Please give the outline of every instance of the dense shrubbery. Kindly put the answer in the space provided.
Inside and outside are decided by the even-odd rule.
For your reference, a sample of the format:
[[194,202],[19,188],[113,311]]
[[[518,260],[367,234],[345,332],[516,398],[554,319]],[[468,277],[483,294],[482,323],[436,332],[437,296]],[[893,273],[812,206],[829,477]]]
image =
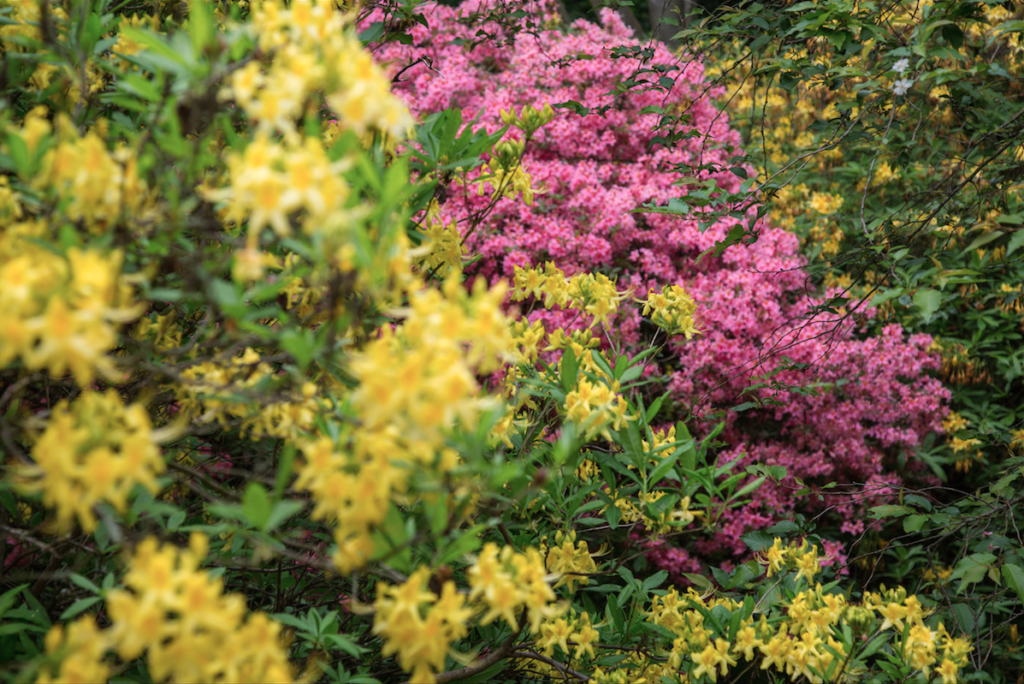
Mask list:
[[[722,93],[705,85],[701,61],[681,62],[661,46],[636,42],[612,11],[603,12],[604,28],[580,21],[565,34],[555,28],[513,32],[484,6],[464,2],[457,9],[430,7],[431,25],[411,27],[412,45],[392,44],[379,52],[383,58],[405,67],[396,91],[420,114],[459,106],[492,132],[502,126],[501,112],[510,107],[560,105],[564,114],[538,131],[526,147],[522,168],[539,190],[530,204],[503,197],[484,221],[478,217],[492,199],[468,190],[462,179],[453,178],[439,220],[457,222],[469,237],[466,248],[481,257],[470,269],[492,277],[514,277],[515,268],[552,262],[571,272],[598,270],[639,294],[682,283],[700,305],[700,337],[675,343],[644,370],[651,400],[666,389],[675,417],[704,417],[707,432],[726,409],[723,460],[782,467],[811,486],[807,494],[795,497],[793,483],[762,485],[748,505],[726,515],[722,526],[696,545],[702,556],[725,559],[748,552],[742,534],[773,525],[796,508],[811,512],[827,505],[847,535],[864,531],[864,506],[892,499],[902,482],[893,469],[900,456],[911,474],[920,462],[907,457],[928,432],[940,430],[946,391],[926,373],[939,367],[927,336],[906,337],[898,326],[889,326],[877,337],[865,339],[862,333],[871,316],[854,322],[826,312],[807,313],[825,300],[809,288],[795,236],[774,222],[760,221],[757,242],[702,256],[746,218],[726,215],[703,226],[700,217],[657,212],[689,189],[684,201],[698,203],[709,180],[723,192],[738,193],[750,168],[730,163],[744,152],[726,112],[714,109],[710,97]],[[614,333],[600,342],[635,353],[657,342],[656,327],[643,325],[638,310],[628,309],[603,325]],[[594,318],[567,311],[536,310],[527,317],[554,326],[589,327]],[[682,552],[671,554],[672,571],[698,566]],[[687,118],[677,126],[658,129],[663,114],[683,112]],[[842,487],[821,505],[815,496],[829,482]],[[494,39],[473,40],[479,30]]]
[[[949,615],[983,643],[972,663],[995,680],[1013,679],[1023,666],[1017,638],[1021,617],[1021,563],[1019,456],[1024,432],[1020,289],[1024,268],[1021,252],[1022,88],[1024,9],[1019,2],[937,2],[860,4],[843,13],[833,3],[760,5],[719,12],[698,31],[682,32],[691,50],[715,49],[715,82],[746,141],[771,218],[800,237],[814,283],[841,290],[833,306],[853,313],[872,303],[878,312],[869,328],[875,334],[891,323],[934,336],[932,349],[943,355],[939,377],[950,388],[953,411],[944,420],[945,439],[929,437],[915,451],[943,483],[906,496],[899,506],[876,509],[876,514],[896,520],[867,534],[855,553],[867,581],[921,582]],[[946,590],[949,581],[962,581],[958,593]]]
[[[954,683],[972,658],[974,638],[908,588],[862,587],[843,580],[838,515],[813,528],[804,514],[832,511],[846,516],[928,504],[895,491],[920,439],[940,426],[943,390],[926,372],[938,364],[925,335],[907,337],[896,325],[870,336],[871,316],[851,322],[804,282],[796,237],[735,202],[751,189],[738,135],[710,101],[699,61],[683,67],[661,47],[647,53],[612,16],[559,31],[554,14],[537,5],[383,6],[348,12],[314,0],[209,5],[198,1],[131,15],[103,3],[4,3],[0,135],[0,438],[3,450],[0,675],[11,681],[508,681],[570,679],[602,682],[876,678]],[[1017,508],[1009,477],[980,500],[1012,523]],[[961,588],[975,585],[996,561],[979,548],[960,572]],[[679,219],[681,187],[706,216]],[[923,519],[955,527],[959,519],[941,510]],[[1008,586],[1024,587],[1008,559],[1002,560]]]

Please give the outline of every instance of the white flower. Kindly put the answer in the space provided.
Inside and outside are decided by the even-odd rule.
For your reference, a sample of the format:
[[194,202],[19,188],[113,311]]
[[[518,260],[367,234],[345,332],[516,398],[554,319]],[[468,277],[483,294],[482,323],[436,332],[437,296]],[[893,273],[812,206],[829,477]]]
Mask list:
[[914,83],[914,79],[898,79],[893,87],[893,91],[896,96],[903,96]]
[[893,66],[893,70],[902,75],[909,67],[909,58],[902,58],[896,62]]

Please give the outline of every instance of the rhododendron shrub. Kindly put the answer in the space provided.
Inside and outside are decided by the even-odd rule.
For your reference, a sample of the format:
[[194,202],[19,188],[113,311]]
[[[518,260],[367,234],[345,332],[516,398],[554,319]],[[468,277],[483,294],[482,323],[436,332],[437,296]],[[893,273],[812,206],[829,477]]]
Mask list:
[[[744,553],[743,533],[770,526],[793,510],[816,511],[829,506],[843,533],[862,533],[864,506],[888,499],[907,475],[921,469],[911,456],[926,432],[940,430],[947,392],[929,373],[939,367],[927,335],[907,336],[899,326],[887,326],[878,337],[865,337],[863,311],[856,318],[830,300],[840,291],[816,292],[809,288],[796,235],[766,220],[757,220],[755,241],[731,246],[719,254],[702,254],[724,240],[736,225],[756,219],[753,209],[740,216],[723,215],[704,226],[700,216],[652,211],[701,195],[701,183],[714,179],[716,192],[738,192],[751,167],[731,173],[732,159],[743,154],[740,136],[711,98],[718,92],[704,85],[704,64],[698,59],[673,55],[661,44],[640,43],[612,10],[600,12],[601,25],[579,20],[565,31],[539,26],[552,15],[544,4],[527,4],[528,17],[516,23],[500,3],[470,1],[455,8],[429,5],[429,23],[410,27],[411,44],[387,43],[376,54],[402,73],[394,89],[419,116],[457,106],[491,132],[503,127],[502,112],[547,105],[558,112],[525,146],[520,171],[530,177],[533,203],[471,191],[454,180],[439,211],[443,222],[457,221],[468,251],[482,257],[469,268],[492,279],[515,276],[516,269],[552,262],[567,272],[598,271],[617,279],[619,288],[640,294],[669,285],[683,284],[700,305],[700,335],[682,345],[674,342],[645,372],[669,390],[677,412],[704,418],[709,427],[726,410],[721,459],[741,459],[742,465],[784,466],[793,480],[765,483],[750,504],[728,514],[724,529],[695,545],[701,555]],[[639,350],[650,344],[655,331],[629,310],[602,327],[602,343]],[[592,320],[573,311],[535,309],[528,316],[549,325],[589,326]],[[684,126],[661,126],[663,114],[682,114]],[[477,215],[493,201],[495,208],[482,223]],[[838,485],[819,499],[819,489],[829,482]],[[681,558],[662,549],[651,558]],[[382,17],[376,12],[367,18],[367,26]]]

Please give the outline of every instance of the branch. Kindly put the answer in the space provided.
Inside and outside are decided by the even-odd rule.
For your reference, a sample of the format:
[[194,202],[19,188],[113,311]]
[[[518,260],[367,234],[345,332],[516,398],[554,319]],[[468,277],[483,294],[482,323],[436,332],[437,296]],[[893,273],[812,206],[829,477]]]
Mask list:
[[520,619],[520,626],[498,649],[488,654],[472,664],[455,670],[438,673],[435,680],[438,684],[442,684],[467,678],[480,673],[512,654],[514,650],[514,643],[519,637],[525,626],[525,614]]
[[573,669],[555,660],[542,655],[530,650],[523,650],[521,651],[516,651],[513,655],[517,657],[533,659],[544,663],[556,669],[566,675],[568,675],[580,681],[587,682],[592,681],[589,676]]

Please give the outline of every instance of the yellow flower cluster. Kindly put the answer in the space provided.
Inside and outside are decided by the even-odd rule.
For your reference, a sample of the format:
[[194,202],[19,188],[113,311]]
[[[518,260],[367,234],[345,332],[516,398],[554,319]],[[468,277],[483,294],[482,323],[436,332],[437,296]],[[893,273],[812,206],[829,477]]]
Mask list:
[[245,599],[241,594],[224,594],[223,581],[198,568],[207,553],[208,540],[202,533],[193,533],[187,550],[159,545],[156,539],[148,538],[139,544],[130,560],[124,584],[131,590],[114,589],[105,597],[112,626],[102,635],[123,660],[129,661],[147,654],[149,672],[154,681],[289,682],[293,680],[286,652],[281,643],[281,625],[261,612],[246,617]]
[[[706,600],[691,589],[682,596],[673,588],[661,597],[654,597],[649,615],[652,622],[677,634],[668,658],[670,667],[679,670],[687,660],[694,664],[689,673],[691,677],[706,675],[711,682],[728,675],[729,667],[735,667],[741,658],[748,662],[761,658],[760,670],[773,669],[796,680],[801,677],[814,684],[826,681],[825,674],[836,659],[846,659],[847,653],[839,638],[847,625],[861,634],[880,633],[890,629],[908,665],[923,672],[927,676],[936,663],[944,684],[955,684],[958,669],[966,664],[966,656],[972,649],[966,639],[952,639],[941,624],[935,632],[922,623],[927,614],[918,600],[902,589],[867,595],[861,605],[848,605],[843,595],[825,593],[819,583],[813,590],[801,591],[785,604],[785,619],[770,623],[764,617],[756,624],[749,618],[741,623],[733,635],[717,634],[704,620],[710,609],[720,606],[731,612],[742,609],[742,604],[729,598]],[[876,627],[876,611],[883,621]]]
[[109,681],[112,669],[103,661],[108,645],[92,616],[82,616],[73,623],[66,625],[54,625],[45,636],[45,649],[48,661],[36,677],[36,684],[62,684],[72,682],[90,683]]
[[966,428],[970,425],[970,421],[964,418],[958,413],[954,411],[949,413],[943,420],[942,423],[943,430],[950,435],[954,434]]
[[351,218],[342,208],[348,195],[348,189],[339,176],[345,162],[330,162],[321,142],[314,138],[298,139],[289,137],[283,142],[272,141],[266,134],[259,134],[242,152],[227,154],[226,161],[229,177],[227,186],[218,190],[203,190],[205,197],[211,201],[227,201],[225,219],[239,224],[248,220],[248,249],[256,249],[261,229],[268,226],[279,236],[288,236],[291,232],[289,217],[296,212],[304,211],[303,228],[304,232],[340,230]]
[[611,440],[609,429],[619,430],[627,419],[626,413],[628,405],[625,399],[617,393],[618,382],[606,383],[603,378],[592,382],[580,374],[575,388],[567,394],[564,407],[567,417],[579,427],[588,440],[600,435]]
[[650,314],[652,322],[672,334],[684,334],[688,340],[700,332],[696,327],[694,317],[697,307],[691,296],[680,286],[674,285],[663,288],[662,292],[658,293],[651,289],[644,303],[642,314],[646,316]]
[[500,284],[489,290],[480,280],[468,294],[455,275],[444,282],[443,291],[428,289],[411,293],[405,320],[399,326],[381,328],[380,335],[352,357],[350,372],[359,383],[349,400],[361,424],[336,447],[332,440],[322,439],[304,445],[305,462],[296,486],[312,491],[315,502],[314,518],[336,521],[335,538],[339,548],[333,559],[341,572],[348,572],[363,565],[374,550],[370,529],[384,519],[393,496],[406,490],[410,473],[407,465],[435,466],[444,473],[456,465],[453,453],[445,447],[445,437],[457,423],[472,430],[482,412],[500,405],[496,399],[481,395],[475,374],[496,370],[513,346],[509,324],[500,307],[506,290]]
[[454,642],[466,636],[470,619],[474,611],[466,606],[465,596],[458,593],[454,581],[444,581],[440,596],[426,588],[430,578],[429,568],[421,567],[399,586],[391,586],[384,582],[377,583],[373,632],[386,640],[382,653],[385,657],[397,652],[400,666],[411,674],[411,681],[417,684],[429,684],[435,681],[434,673],[442,669]]
[[617,312],[619,303],[629,297],[629,293],[619,293],[615,282],[602,274],[581,273],[569,278],[551,262],[547,262],[543,270],[539,268],[525,269],[519,266],[515,267],[513,283],[513,300],[520,301],[532,296],[537,299],[542,297],[546,308],[561,307],[572,307],[593,317],[590,327],[603,323],[609,325],[609,317]]
[[127,509],[129,493],[138,484],[155,494],[158,488],[156,478],[166,467],[155,441],[148,414],[141,404],[124,405],[116,393],[111,390],[104,394],[87,390],[70,405],[65,400],[54,407],[46,428],[31,450],[35,465],[17,467],[15,475],[18,486],[28,492],[42,492],[44,505],[56,509],[58,529],[66,529],[77,519],[85,531],[92,532],[96,525],[94,506],[104,501],[123,513]]
[[792,544],[784,546],[780,538],[775,538],[772,546],[757,556],[758,562],[767,566],[767,577],[791,568],[797,570],[797,579],[804,577],[810,582],[822,570],[817,554],[817,548],[813,545],[808,545],[806,538],[800,545]]
[[571,614],[547,620],[541,624],[538,644],[542,647],[544,654],[550,657],[554,654],[555,645],[560,647],[563,653],[577,660],[586,653],[591,658],[595,658],[594,646],[599,639],[599,632],[591,625],[591,616],[585,611],[577,616]]
[[[531,365],[536,363],[542,350],[546,334],[546,329],[541,321],[535,321],[531,323],[524,319],[519,319],[512,323],[513,342],[516,352],[516,363]],[[559,330],[564,336],[564,331]],[[582,345],[579,351],[583,351]],[[595,343],[599,342],[594,338]],[[576,357],[580,358],[581,354]]]
[[[0,38],[4,43],[6,49],[13,49],[19,45],[18,37],[41,43],[42,39],[42,26],[40,20],[40,5],[30,0],[4,0],[0,5],[4,8],[11,8],[11,12],[5,16],[5,22],[0,27]],[[58,5],[48,9],[55,17],[63,19],[68,17],[62,6]]]
[[588,574],[597,573],[597,568],[586,541],[576,542],[576,531],[570,531],[567,535],[560,531],[555,536],[555,545],[549,549],[546,558],[546,564],[549,571],[560,575],[560,580],[555,584],[555,588],[563,585],[567,586],[570,592],[575,592],[575,582],[585,585],[590,584]]
[[259,42],[260,47],[274,58],[268,65],[252,62],[234,73],[230,83],[222,93],[222,97],[233,99],[256,122],[259,129],[268,132],[278,130],[288,136],[296,133],[296,127],[312,102],[322,97],[339,119],[339,123],[361,135],[372,129],[402,139],[414,123],[405,105],[391,93],[389,80],[362,45],[350,27],[356,17],[343,14],[331,0],[298,0],[286,3],[279,0],[265,0],[254,6],[250,20],[244,26]]
[[419,229],[426,239],[425,249],[418,262],[423,269],[441,279],[447,278],[454,272],[461,272],[463,253],[462,238],[455,221],[445,224],[438,218],[439,204],[433,198],[425,214]]
[[117,345],[116,325],[138,317],[139,309],[132,305],[131,291],[121,274],[122,254],[118,251],[105,255],[98,251],[72,248],[62,257],[33,243],[37,239],[46,240],[49,236],[44,222],[27,221],[0,228],[0,333],[0,368],[20,358],[28,369],[46,369],[54,376],[62,376],[69,368],[80,385],[88,386],[98,373],[111,380],[118,376],[112,360],[105,355]]
[[1024,311],[1024,285],[1020,284],[1013,286],[1003,282],[1000,287],[1000,291],[1005,294],[1003,301],[999,304],[999,308],[1005,313],[1012,315],[1021,315]]
[[834,194],[819,192],[814,192],[811,197],[809,204],[812,209],[818,213],[824,215],[831,215],[838,211],[844,202],[843,196],[839,194]]
[[548,621],[557,620],[565,608],[555,602],[556,597],[549,584],[553,576],[547,573],[540,553],[531,547],[522,553],[489,542],[482,550],[477,560],[467,571],[470,587],[469,597],[459,594],[453,581],[445,581],[439,595],[428,588],[430,570],[422,566],[399,586],[378,582],[373,633],[385,637],[384,656],[397,653],[401,667],[412,674],[410,681],[428,684],[435,681],[435,673],[443,668],[447,655],[454,652],[452,644],[466,635],[473,616],[481,609],[485,611],[479,619],[479,625],[486,625],[501,617],[516,631],[520,630],[518,613],[526,610],[533,633],[541,633]]
[[[629,499],[617,498],[614,505],[621,511],[621,520],[626,524],[632,524],[642,522],[650,536],[659,536],[675,531],[692,524],[696,517],[702,516],[704,512],[690,510],[691,498],[687,496],[682,498],[675,507],[661,512],[655,519],[648,516],[646,510],[642,510]],[[651,505],[668,494],[664,491],[655,491],[638,497],[639,500]]]
[[[82,221],[93,233],[101,233],[114,224],[119,217],[131,215],[137,220],[145,214],[143,207],[149,196],[148,189],[137,173],[137,163],[130,148],[124,147],[113,153],[108,152],[105,140],[107,136],[102,124],[82,137],[66,113],[57,114],[56,123],[58,143],[44,154],[39,172],[33,179],[33,186],[40,191],[55,190],[59,202],[66,201],[64,212],[71,221]],[[46,120],[46,110],[40,106],[27,115],[21,136],[31,153],[36,146],[50,144],[51,129]]]
[[395,424],[408,439],[436,445],[459,418],[469,427],[482,407],[474,372],[485,374],[498,369],[512,349],[511,329],[501,307],[507,289],[500,283],[488,290],[483,280],[477,280],[471,293],[467,293],[456,276],[444,282],[442,290],[427,289],[411,294],[407,319],[392,332],[390,327],[382,328],[380,338],[369,344],[352,360],[351,371],[361,384],[352,397],[366,429],[372,430]]
[[110,677],[110,668],[103,660],[110,649],[126,662],[146,655],[149,674],[154,681],[283,683],[294,681],[285,649],[281,642],[281,625],[261,612],[246,617],[246,602],[241,594],[223,594],[223,582],[198,569],[207,551],[208,541],[202,533],[192,533],[188,550],[160,546],[155,538],[148,538],[139,544],[129,562],[125,583],[131,590],[113,589],[105,596],[110,628],[100,631],[89,615],[66,627],[55,625],[46,636],[47,655],[60,662],[54,667],[45,667],[36,680],[38,684],[57,682],[103,682]]
[[301,445],[305,460],[295,484],[296,488],[310,490],[316,503],[312,515],[313,519],[334,521],[337,526],[334,533],[338,549],[332,560],[341,572],[347,573],[364,565],[372,555],[375,546],[370,535],[370,529],[384,519],[394,493],[405,491],[408,474],[391,462],[391,458],[397,454],[398,436],[393,430],[358,440],[351,455],[336,447],[332,440],[323,438]]
[[[641,441],[644,451],[650,454],[649,462],[655,465],[660,462],[665,455],[667,446],[676,442],[676,426],[672,425],[666,429],[657,430],[653,431],[653,440],[650,444],[646,439]],[[634,466],[629,466],[631,470]]]
[[223,426],[229,425],[232,420],[240,421],[240,429],[254,439],[270,436],[282,438],[293,437],[310,429],[320,408],[315,384],[308,381],[294,397],[286,395],[279,401],[254,403],[253,398],[259,395],[259,388],[273,378],[274,371],[255,350],[248,348],[241,355],[226,362],[207,361],[190,367],[181,373],[181,381],[175,387],[183,416],[200,424],[216,421]]
[[554,576],[548,574],[542,557],[538,550],[529,547],[522,554],[508,545],[499,549],[495,543],[487,543],[483,548],[477,560],[467,571],[470,588],[469,601],[480,601],[486,610],[479,623],[485,626],[500,617],[515,630],[519,629],[517,613],[527,610],[527,619],[534,634],[539,632],[542,621],[554,619],[564,612],[564,606],[555,602],[556,597],[549,583]]
[[503,123],[521,129],[529,138],[541,127],[554,119],[555,113],[551,105],[546,103],[542,107],[524,106],[517,115],[511,106],[508,111],[500,110],[500,117]]
[[904,635],[901,641],[899,652],[906,663],[913,668],[921,670],[927,678],[933,666],[942,678],[943,684],[955,684],[959,669],[967,665],[967,656],[973,649],[967,638],[952,638],[941,622],[935,631],[924,625],[923,621],[929,614],[914,595],[908,595],[904,588],[886,590],[883,585],[881,593],[865,595],[864,606],[878,613],[884,620],[879,630],[893,629],[896,634]]
[[492,199],[498,195],[514,199],[521,193],[524,203],[529,206],[534,205],[534,195],[543,191],[532,186],[532,179],[522,166],[522,156],[525,145],[522,141],[506,140],[494,145],[494,157],[483,165],[481,173],[476,182],[478,196],[485,192],[484,185],[489,183],[492,189]]

